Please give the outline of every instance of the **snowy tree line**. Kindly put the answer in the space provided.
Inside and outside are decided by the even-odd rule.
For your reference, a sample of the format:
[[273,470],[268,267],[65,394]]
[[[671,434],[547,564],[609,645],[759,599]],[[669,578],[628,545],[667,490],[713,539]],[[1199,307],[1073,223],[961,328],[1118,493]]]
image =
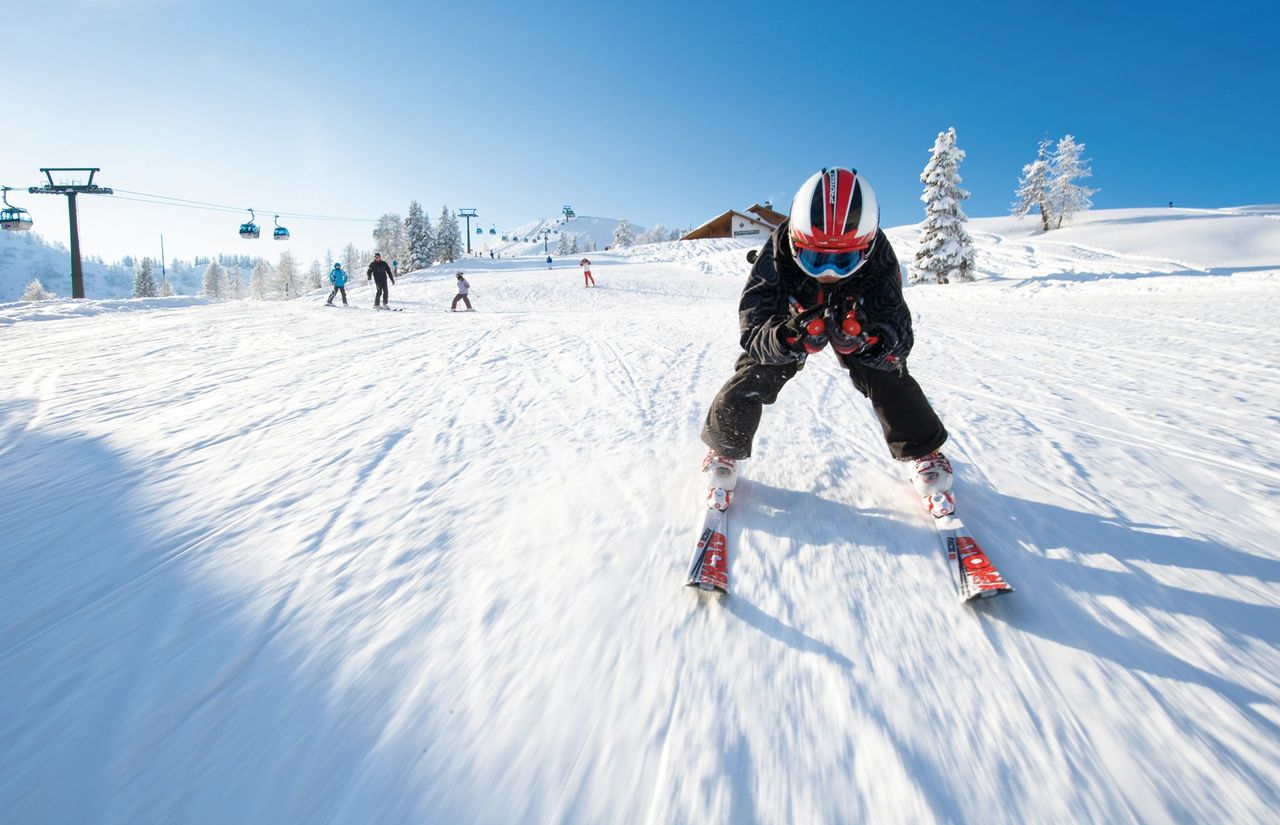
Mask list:
[[[289,299],[328,285],[328,274],[336,260],[353,276],[365,270],[376,251],[389,263],[396,262],[400,271],[412,271],[461,258],[464,246],[456,216],[445,205],[435,227],[418,202],[410,202],[407,218],[388,213],[378,220],[372,234],[374,249],[364,250],[349,242],[336,257],[328,251],[323,262],[315,260],[306,266],[286,250],[275,263],[263,258],[247,255],[196,256],[190,263],[174,257],[166,270],[154,259],[127,255],[109,268],[108,278],[125,289],[131,274],[133,297],[161,297],[176,294],[195,294],[214,299]],[[24,290],[22,300],[44,300],[56,297],[37,276]],[[92,255],[86,259],[105,263]]]
[[400,271],[414,271],[439,263],[451,262],[463,256],[464,244],[458,220],[447,205],[443,207],[435,226],[418,201],[410,201],[406,217],[402,218],[398,213],[388,213],[380,217],[372,233],[376,251],[390,264],[394,261]]
[[[911,283],[945,283],[974,280],[974,248],[965,226],[967,217],[959,204],[971,194],[960,186],[959,166],[966,153],[956,145],[955,128],[938,133],[929,161],[919,179],[925,186],[921,199],[925,205],[925,214],[911,272]],[[1060,228],[1064,221],[1092,205],[1090,197],[1095,191],[1076,182],[1092,175],[1087,161],[1081,157],[1085,146],[1068,133],[1053,146],[1047,135],[1039,144],[1036,160],[1024,166],[1016,192],[1018,199],[1013,206],[1013,215],[1023,216],[1034,210],[1039,212],[1042,232]]]
[[[274,265],[264,259],[219,258],[209,262],[203,277],[199,294],[212,298],[264,300],[294,298],[308,291],[328,286],[328,273],[338,261],[352,278],[364,271],[376,252],[399,272],[412,272],[435,264],[456,260],[462,256],[464,246],[457,218],[447,205],[443,207],[435,226],[418,201],[411,201],[405,218],[395,213],[384,214],[377,220],[371,235],[375,247],[371,250],[361,249],[349,242],[336,257],[327,253],[325,262],[313,261],[305,269],[287,250]],[[247,285],[243,272],[249,269]]]

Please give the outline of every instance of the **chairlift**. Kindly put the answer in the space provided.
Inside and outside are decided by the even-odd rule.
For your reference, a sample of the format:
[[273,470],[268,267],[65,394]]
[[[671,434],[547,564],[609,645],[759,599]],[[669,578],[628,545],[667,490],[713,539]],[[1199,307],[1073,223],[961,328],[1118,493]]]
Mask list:
[[277,241],[287,241],[290,236],[289,230],[286,228],[279,225],[278,220],[278,215],[274,216],[275,227],[273,231],[273,238]]
[[496,235],[496,229],[492,227],[491,227],[489,231],[490,236],[491,235]]
[[256,216],[253,209],[251,207],[249,210],[251,217],[249,221],[240,225],[239,230],[240,236],[245,239],[256,239],[260,237],[260,230],[258,226],[255,222]]
[[10,205],[7,200],[7,193],[12,187],[0,187],[3,198],[4,208],[0,210],[0,225],[4,230],[17,231],[24,231],[32,228],[33,222],[26,209]]

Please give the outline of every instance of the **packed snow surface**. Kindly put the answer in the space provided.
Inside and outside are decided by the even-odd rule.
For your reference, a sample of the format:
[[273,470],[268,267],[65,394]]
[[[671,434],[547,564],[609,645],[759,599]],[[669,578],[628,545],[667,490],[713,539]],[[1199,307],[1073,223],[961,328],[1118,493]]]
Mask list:
[[[375,312],[361,280],[350,309],[322,307],[323,293],[290,302],[94,301],[0,305],[0,821],[19,823],[413,823],[1274,822],[1280,802],[1280,335],[1280,223],[1260,208],[1190,219],[1162,211],[1095,213],[1059,233],[1033,233],[1034,219],[973,221],[983,282],[908,288],[918,339],[909,364],[949,428],[961,513],[1018,592],[977,606],[956,603],[935,533],[883,443],[873,415],[828,354],[814,357],[767,411],[730,515],[732,596],[708,596],[681,586],[701,518],[700,421],[737,355],[736,307],[747,247],[728,241],[663,244],[592,256],[598,288],[584,290],[579,269],[526,259],[468,261],[403,277],[392,293],[404,313]],[[477,312],[448,314],[458,269],[466,270]],[[916,237],[909,226],[889,233],[907,263]],[[1205,220],[1201,244],[1182,243],[1188,220]]]

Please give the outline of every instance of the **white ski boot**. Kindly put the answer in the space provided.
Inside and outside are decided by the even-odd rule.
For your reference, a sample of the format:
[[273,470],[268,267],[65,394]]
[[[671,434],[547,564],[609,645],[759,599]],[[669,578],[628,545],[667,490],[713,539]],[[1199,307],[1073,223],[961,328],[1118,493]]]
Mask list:
[[722,511],[727,510],[732,501],[737,479],[736,461],[719,455],[712,449],[703,460],[702,469],[708,476],[707,507]]
[[942,453],[935,451],[914,461],[911,482],[915,490],[922,498],[927,511],[937,519],[955,513],[955,502],[952,492],[953,475],[950,462]]

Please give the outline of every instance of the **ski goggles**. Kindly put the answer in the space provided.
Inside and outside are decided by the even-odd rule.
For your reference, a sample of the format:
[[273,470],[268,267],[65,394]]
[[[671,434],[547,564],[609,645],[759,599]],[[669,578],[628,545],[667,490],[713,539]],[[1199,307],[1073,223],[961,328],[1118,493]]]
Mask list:
[[871,249],[870,245],[861,249],[833,252],[828,252],[796,247],[793,242],[792,247],[795,259],[802,270],[812,277],[829,276],[842,279],[850,276],[864,264]]

